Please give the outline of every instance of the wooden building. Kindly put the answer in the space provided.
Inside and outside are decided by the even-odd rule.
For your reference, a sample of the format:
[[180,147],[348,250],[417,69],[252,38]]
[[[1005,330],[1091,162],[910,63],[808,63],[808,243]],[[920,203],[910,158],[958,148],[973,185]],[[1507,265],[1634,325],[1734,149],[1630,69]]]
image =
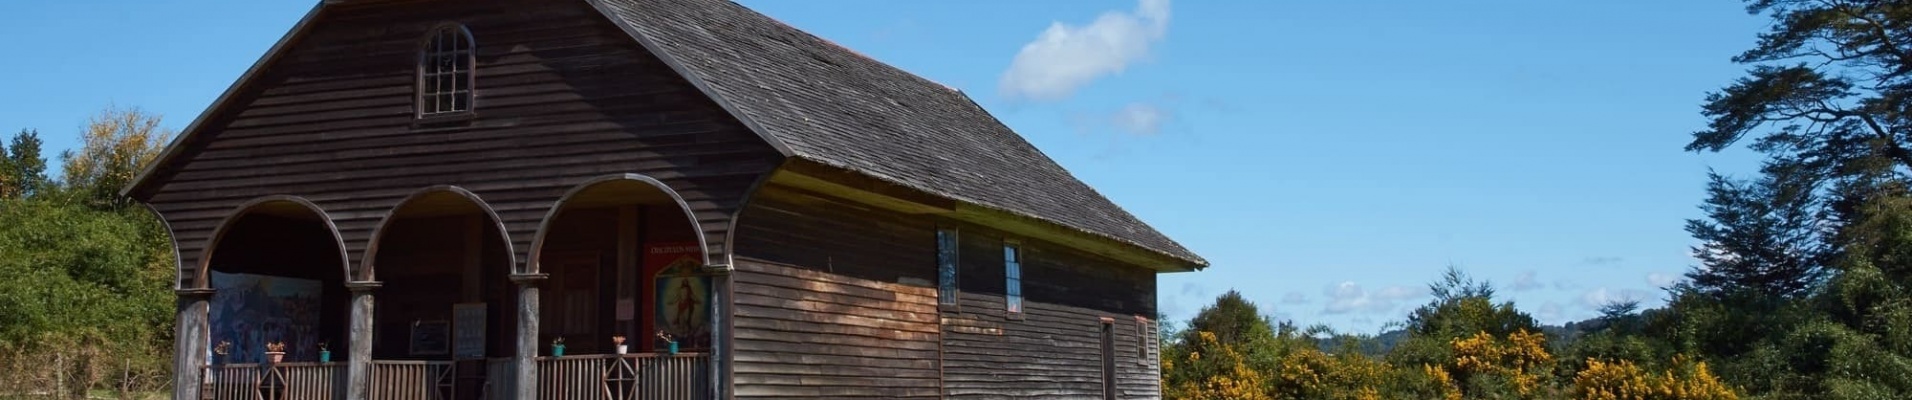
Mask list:
[[957,91],[878,62],[724,0],[325,0],[207,109],[126,192],[163,217],[176,245],[179,266],[176,399],[1103,398],[1160,398],[1155,327],[1156,273],[1201,270],[1206,262],[1096,193]]

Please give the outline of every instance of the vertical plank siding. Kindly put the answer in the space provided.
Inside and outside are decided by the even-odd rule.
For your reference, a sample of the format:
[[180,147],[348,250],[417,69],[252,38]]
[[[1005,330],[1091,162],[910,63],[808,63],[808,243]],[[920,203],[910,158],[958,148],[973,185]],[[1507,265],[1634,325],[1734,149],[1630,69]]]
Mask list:
[[861,279],[741,258],[733,275],[735,292],[734,371],[735,395],[740,398],[937,398],[939,394],[938,350],[939,342],[934,289]]
[[[817,353],[906,354],[917,360],[936,361],[933,381],[940,391],[926,395],[954,399],[1077,399],[1102,397],[1101,318],[1114,318],[1117,399],[1159,399],[1159,361],[1147,346],[1157,328],[1135,316],[1155,316],[1155,278],[1151,271],[1022,237],[1024,314],[1013,318],[1005,313],[1002,246],[1008,235],[988,227],[858,206],[843,200],[773,184],[759,191],[738,221],[736,289],[736,381],[739,397],[903,397],[829,387],[842,393],[798,391],[821,381],[876,389],[901,386],[873,378],[908,376],[914,372],[861,369],[873,376],[854,380],[805,380],[796,373],[837,359]],[[936,306],[934,230],[941,225],[960,229],[960,306],[948,311]],[[937,326],[935,333],[920,335],[906,326],[884,325],[892,318],[921,318],[927,314]],[[836,321],[814,327],[792,319],[828,320],[840,313],[861,316],[874,330],[858,330],[861,324]],[[934,346],[918,345],[903,338],[934,339]],[[856,307],[835,307],[844,300],[856,300]],[[863,334],[891,340],[863,341]],[[838,282],[863,282],[847,288]],[[921,299],[904,295],[921,292]]]
[[[207,121],[198,142],[184,143],[180,161],[158,172],[164,183],[143,194],[171,225],[182,258],[181,287],[199,287],[197,268],[216,225],[240,203],[266,195],[299,195],[319,205],[338,226],[357,274],[374,227],[404,196],[433,185],[456,185],[477,193],[499,213],[521,263],[546,212],[565,191],[591,178],[617,173],[641,173],[661,180],[685,196],[712,247],[722,249],[729,218],[752,183],[780,161],[776,152],[585,3],[510,0],[493,2],[409,2],[327,7],[308,34],[293,40],[285,52]],[[434,125],[416,123],[412,110],[418,46],[429,28],[447,20],[468,25],[477,41],[476,113],[469,119]]]

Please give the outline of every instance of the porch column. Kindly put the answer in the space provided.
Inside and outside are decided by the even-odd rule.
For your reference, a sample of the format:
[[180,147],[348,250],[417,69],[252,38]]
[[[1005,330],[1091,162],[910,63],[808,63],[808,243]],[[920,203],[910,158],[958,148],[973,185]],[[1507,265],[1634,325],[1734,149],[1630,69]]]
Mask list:
[[713,274],[712,300],[710,304],[712,317],[709,381],[709,392],[712,399],[726,400],[734,398],[734,393],[728,384],[731,380],[731,362],[734,358],[732,340],[734,295],[732,286],[735,268],[727,264],[705,266],[705,272]]
[[175,369],[173,400],[200,400],[203,383],[202,369],[209,364],[209,302],[214,292],[211,288],[181,289],[176,291],[176,321],[174,365]]
[[369,393],[374,337],[373,333],[375,301],[373,291],[381,286],[381,282],[371,281],[349,282],[345,285],[351,293],[351,315],[347,361],[348,365],[346,395],[348,400],[364,400],[370,398]]
[[548,274],[534,273],[532,274],[514,274],[509,278],[518,285],[517,349],[514,355],[514,399],[535,399],[537,391],[537,372],[534,358],[539,351],[539,319],[540,309],[538,285],[547,278]]

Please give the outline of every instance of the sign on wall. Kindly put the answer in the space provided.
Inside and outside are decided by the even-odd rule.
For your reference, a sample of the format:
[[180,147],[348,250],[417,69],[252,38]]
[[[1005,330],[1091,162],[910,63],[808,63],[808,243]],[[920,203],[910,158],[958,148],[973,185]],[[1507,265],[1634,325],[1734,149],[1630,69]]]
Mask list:
[[695,242],[687,243],[662,243],[648,246],[645,256],[646,270],[652,271],[654,306],[652,312],[652,326],[671,335],[678,341],[680,348],[708,348],[711,329],[712,278],[702,270],[703,262],[702,253]]
[[454,358],[460,360],[483,360],[486,356],[486,329],[487,303],[463,303],[453,305],[454,351]]

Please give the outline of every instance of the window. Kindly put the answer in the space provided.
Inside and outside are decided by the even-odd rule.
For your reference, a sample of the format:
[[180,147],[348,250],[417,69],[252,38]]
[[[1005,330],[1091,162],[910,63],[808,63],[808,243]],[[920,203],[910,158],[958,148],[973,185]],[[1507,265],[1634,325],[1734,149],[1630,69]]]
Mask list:
[[958,269],[959,239],[957,230],[950,228],[945,228],[937,230],[938,294],[939,305],[952,307],[958,305],[959,294],[958,277]]
[[1006,278],[1005,294],[1006,312],[1011,313],[1021,313],[1023,309],[1023,303],[1021,269],[1021,257],[1019,247],[1012,243],[1004,245],[1005,274]]
[[1139,315],[1135,316],[1137,345],[1137,358],[1138,364],[1146,366],[1151,364],[1155,359],[1155,352],[1159,344],[1159,340],[1156,336],[1156,328],[1154,322],[1147,318]]
[[473,86],[474,44],[470,31],[460,24],[446,24],[433,29],[426,39],[421,53],[417,87],[417,116],[423,118],[471,112],[473,104]]

